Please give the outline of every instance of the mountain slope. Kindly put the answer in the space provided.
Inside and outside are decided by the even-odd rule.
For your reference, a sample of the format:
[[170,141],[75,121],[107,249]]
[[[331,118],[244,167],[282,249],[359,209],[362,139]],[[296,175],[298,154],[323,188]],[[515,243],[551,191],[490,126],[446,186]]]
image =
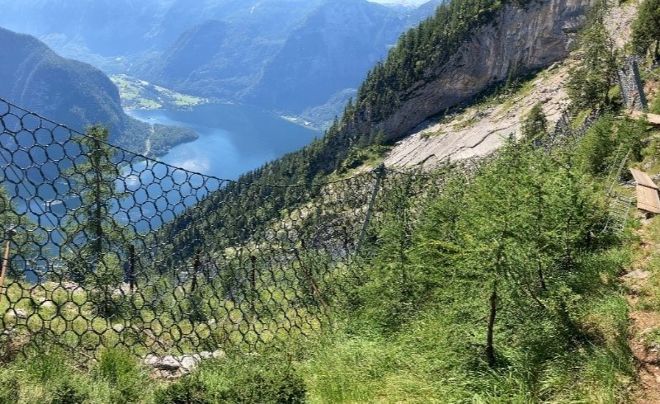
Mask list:
[[301,111],[310,106],[321,105],[337,92],[349,88],[356,88],[370,67],[385,56],[388,46],[393,45],[407,23],[406,16],[399,11],[383,6],[364,1],[336,0],[324,4],[305,20],[301,27],[292,34],[274,59],[266,67],[259,83],[249,95],[248,100],[268,108],[272,108],[290,111]]
[[[121,108],[119,93],[116,86],[99,70],[87,64],[62,58],[52,51],[44,44],[33,37],[16,33],[0,28],[0,54],[4,55],[0,63],[0,96],[28,109],[80,130],[91,124],[102,123],[110,129],[112,141],[136,151],[142,151],[150,131],[148,125],[128,117]],[[172,144],[188,139],[194,138],[195,134],[185,130],[177,130],[170,139],[162,139],[155,149],[162,151]]]
[[29,33],[36,36],[50,38],[48,42],[59,43],[62,47],[81,48],[88,52],[102,56],[113,56],[124,55],[145,50],[145,45],[150,43],[149,39],[155,37],[159,32],[160,28],[158,23],[171,1],[167,0],[45,0],[0,0],[0,8],[4,11],[0,15],[0,25],[15,31]]
[[224,8],[218,8],[219,3],[210,1],[195,5],[175,3],[165,17],[166,24],[180,27],[183,21],[193,21],[191,14],[204,15],[207,19],[186,31],[165,51],[157,53],[134,68],[133,75],[184,92],[253,104],[271,110],[298,115],[308,109],[321,106],[331,110],[322,116],[321,120],[328,120],[340,112],[333,101],[341,94],[357,87],[371,66],[384,57],[403,31],[433,13],[437,0],[433,0],[419,9],[393,8],[362,0],[317,0],[301,4],[300,0],[245,2],[239,5],[231,1],[222,2]]
[[382,59],[403,31],[431,15],[441,0],[432,0],[419,7],[388,7],[365,0],[148,0],[87,1],[83,0],[0,0],[0,26],[37,36],[63,55],[90,63],[112,74],[127,74],[184,93],[236,102],[246,102],[275,111],[314,120],[319,126],[341,113],[340,104],[347,100],[345,95],[355,90],[373,64]]
[[[531,1],[526,3],[472,0],[468,1],[453,1],[441,6],[435,16],[403,35],[384,63],[379,64],[370,72],[360,88],[355,104],[349,104],[342,119],[330,128],[323,140],[289,159],[304,159],[307,178],[334,171],[356,146],[383,142],[391,143],[410,134],[413,129],[428,119],[462,103],[468,103],[481,93],[497,84],[538,70],[566,57],[573,34],[583,23],[590,4],[589,0],[553,0]],[[292,163],[277,162],[286,166]]]
[[[395,140],[402,137],[426,119],[460,103],[469,101],[489,87],[513,77],[524,75],[548,66],[568,55],[571,36],[583,22],[591,1],[583,0],[528,1],[523,8],[515,2],[480,2],[452,3],[447,7],[443,7],[435,18],[424,23],[417,29],[408,33],[384,64],[376,67],[360,89],[355,109],[351,116],[347,131],[366,134],[383,131],[389,140]],[[456,17],[466,13],[477,16],[466,21]]]
[[235,101],[259,80],[263,68],[277,53],[292,30],[317,6],[320,1],[284,0],[238,1],[234,0],[191,2],[179,0],[173,4],[163,18],[161,38],[172,37],[172,33],[184,31],[181,35],[174,36],[168,44],[138,64],[130,73],[134,75],[179,91]]
[[[547,0],[524,3],[501,3],[496,0],[455,0],[440,8],[437,15],[404,35],[384,63],[372,70],[360,91],[357,106],[349,104],[343,117],[334,123],[323,138],[300,150],[285,156],[241,177],[239,181],[255,191],[273,184],[314,184],[331,175],[343,175],[348,170],[358,167],[396,140],[410,133],[410,129],[422,123],[437,112],[438,104],[444,109],[468,102],[500,80],[523,76],[532,69],[545,67],[567,55],[571,37],[568,32],[579,28],[589,7],[588,0]],[[196,211],[205,211],[213,233],[221,234],[227,224],[225,207],[209,202],[200,204]],[[555,116],[566,94],[559,91],[548,95],[553,101],[551,111]],[[288,201],[287,195],[274,192],[271,197],[275,207]],[[493,128],[501,133],[513,134],[515,123],[508,126]],[[245,210],[258,209],[254,201],[247,199],[241,202]],[[392,160],[403,165],[411,165],[394,152]],[[178,230],[186,226],[186,220],[180,220],[171,227]],[[509,75],[499,75],[514,65],[520,67]],[[451,138],[457,142],[470,143],[472,139],[466,135],[466,139]],[[226,196],[223,189],[213,196],[219,200]],[[400,119],[400,126],[392,125],[393,117]],[[438,84],[455,80],[445,89]],[[489,141],[490,151],[498,145]],[[409,88],[403,87],[406,82],[412,83]],[[544,94],[536,94],[537,99],[542,99]],[[424,68],[417,71],[409,66]],[[466,19],[466,15],[479,17]],[[272,219],[269,212],[265,220]],[[375,117],[382,113],[380,121]]]

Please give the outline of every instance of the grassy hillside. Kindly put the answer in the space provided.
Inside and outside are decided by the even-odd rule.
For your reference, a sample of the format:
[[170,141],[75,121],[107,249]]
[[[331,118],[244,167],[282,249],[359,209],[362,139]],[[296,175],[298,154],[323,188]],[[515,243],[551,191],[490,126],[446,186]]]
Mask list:
[[[347,287],[340,274],[336,281],[343,292],[334,309],[335,328],[314,338],[255,355],[228,352],[228,358],[205,362],[200,370],[172,384],[165,381],[146,383],[148,373],[128,354],[112,349],[102,354],[99,362],[86,369],[76,366],[76,354],[47,347],[12,362],[0,372],[0,401],[53,402],[299,402],[304,399],[310,402],[536,402],[624,402],[634,379],[634,365],[627,343],[628,309],[617,279],[631,260],[630,233],[616,234],[604,229],[608,214],[606,191],[611,183],[607,169],[594,171],[592,162],[604,158],[614,164],[616,146],[605,153],[594,147],[604,135],[614,146],[648,138],[645,126],[605,117],[581,140],[549,153],[524,142],[509,144],[469,182],[460,173],[449,179],[442,194],[423,203],[419,219],[402,220],[401,212],[388,212],[367,260],[361,264],[360,280]],[[639,149],[639,159],[649,150]]]
[[[640,252],[640,236],[645,245],[658,245],[657,217],[643,225],[636,215],[615,216],[610,208],[613,192],[630,196],[627,173],[616,173],[627,153],[626,165],[637,165],[655,174],[658,166],[658,131],[643,122],[626,118],[610,79],[612,56],[603,45],[602,24],[595,17],[580,42],[585,56],[572,72],[573,121],[567,126],[578,129],[594,110],[599,118],[582,134],[553,140],[538,109],[527,117],[524,136],[507,144],[472,172],[439,172],[443,186],[428,186],[415,199],[393,187],[381,196],[377,220],[360,253],[349,265],[313,262],[328,269],[325,280],[332,298],[332,325],[306,339],[294,339],[246,354],[230,341],[224,341],[225,357],[204,361],[196,371],[177,380],[150,379],[149,369],[121,348],[101,349],[96,361],[78,357],[86,354],[45,344],[23,350],[24,356],[8,348],[2,359],[6,365],[0,371],[0,402],[284,403],[429,402],[445,403],[574,402],[618,403],[632,401],[637,379],[636,359],[629,344],[632,315],[620,277],[640,264],[651,274],[637,309],[655,313],[658,299],[656,254]],[[330,144],[328,138],[305,150],[247,177],[257,185],[235,184],[166,229],[181,238],[200,242],[198,233],[183,232],[198,214],[208,219],[225,218],[221,203],[241,208],[241,220],[230,221],[203,243],[225,247],[228,239],[250,244],[252,234],[291,228],[291,221],[276,220],[289,206],[313,206],[324,178],[309,171],[314,148]],[[303,195],[257,187],[261,181],[306,178],[313,186]],[[652,347],[658,330],[645,334],[643,342]],[[337,156],[336,168],[359,168],[344,166],[343,156]],[[172,251],[184,255],[173,237]],[[241,249],[234,246],[222,250],[231,255]],[[268,247],[253,244],[251,254]],[[334,188],[333,202],[344,201]],[[651,92],[651,105],[657,104],[657,92]],[[621,230],[611,225],[614,220],[625,224]]]

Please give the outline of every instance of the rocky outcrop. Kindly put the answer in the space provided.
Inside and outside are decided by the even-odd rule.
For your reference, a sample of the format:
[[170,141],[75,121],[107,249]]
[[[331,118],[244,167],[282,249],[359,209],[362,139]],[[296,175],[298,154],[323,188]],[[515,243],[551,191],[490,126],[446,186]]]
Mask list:
[[148,367],[153,369],[152,375],[159,378],[170,379],[178,378],[194,371],[199,366],[202,361],[214,359],[218,360],[226,358],[225,352],[221,350],[217,350],[213,352],[202,352],[194,354],[178,356],[168,355],[161,357],[152,354],[148,355],[143,359],[143,363]]
[[425,80],[416,84],[405,93],[398,96],[404,100],[396,112],[381,122],[357,122],[358,133],[368,133],[382,130],[390,140],[397,140],[407,135],[416,127],[427,119],[459,104],[467,102],[494,84],[504,81],[511,75],[523,75],[546,67],[565,58],[569,52],[570,45],[578,29],[583,25],[591,0],[543,0],[529,2],[525,7],[509,2],[499,11],[490,23],[477,29],[456,51],[447,62],[433,67],[425,72]]
[[385,159],[386,166],[407,167],[421,167],[427,169],[432,169],[447,159],[459,160],[488,155],[502,146],[507,138],[519,134],[522,119],[536,103],[540,103],[551,127],[557,122],[569,103],[568,96],[565,90],[565,85],[568,79],[571,61],[567,61],[551,67],[526,84],[517,92],[490,102],[480,103],[467,108],[457,115],[442,117],[438,123],[430,121],[414,133],[398,142]]

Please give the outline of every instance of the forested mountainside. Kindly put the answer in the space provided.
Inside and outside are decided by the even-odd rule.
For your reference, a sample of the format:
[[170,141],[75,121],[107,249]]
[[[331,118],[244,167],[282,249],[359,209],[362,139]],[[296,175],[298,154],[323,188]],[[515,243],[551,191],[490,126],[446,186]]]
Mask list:
[[[33,212],[39,220],[32,220],[10,195],[16,175],[9,170],[27,157],[5,134],[5,189],[0,190],[0,216],[10,224],[19,215],[24,223],[6,244],[14,255],[0,302],[0,402],[199,403],[659,403],[660,218],[635,210],[635,193],[654,196],[660,174],[660,70],[658,66],[658,0],[599,2],[591,6],[559,0],[499,3],[493,0],[454,0],[439,10],[437,17],[404,37],[385,63],[373,72],[358,98],[322,140],[235,181],[224,181],[157,163],[133,165],[130,175],[117,182],[116,148],[97,145],[108,134],[98,126],[80,141],[80,160],[60,172],[67,196],[80,198],[79,204]],[[391,141],[408,133],[388,134],[382,125],[414,101],[381,99],[379,93],[406,94],[420,102],[424,90],[448,74],[467,86],[455,102],[469,104],[437,119],[468,129],[472,111],[498,104],[502,146],[475,160],[440,162],[423,170],[378,165]],[[32,258],[50,235],[49,217],[63,225],[54,230],[65,236],[60,255]],[[516,59],[530,62],[527,68],[510,70],[505,80],[491,70],[491,58],[472,60],[485,54],[509,67]],[[517,76],[567,54],[566,44],[573,43],[568,58],[518,85]],[[19,272],[36,264],[48,268],[43,283],[33,284]],[[359,132],[360,108],[377,107],[369,132]],[[564,94],[549,96],[537,78],[552,78]],[[475,67],[456,62],[456,58],[484,64],[484,77],[471,77]],[[562,119],[546,116],[544,103],[558,103]],[[636,192],[626,168],[646,170],[650,176],[635,172]],[[490,92],[488,83],[506,80],[506,84]],[[648,97],[648,115],[641,105],[644,91]],[[618,68],[635,80],[616,78]],[[418,74],[405,67],[418,64],[424,67]],[[463,132],[429,134],[456,138]],[[484,97],[469,96],[472,84]],[[522,117],[506,110],[524,108]],[[409,79],[409,90],[396,84]],[[528,42],[530,47],[505,48]],[[632,30],[616,30],[627,23]]]
[[190,3],[186,1],[174,2],[163,18],[162,24],[179,33],[130,71],[134,75],[179,91],[237,101],[245,91],[259,81],[264,66],[275,56],[289,35],[321,1],[288,0],[284,1],[269,0],[265,1],[211,1]]
[[[175,43],[160,55],[155,55],[138,66],[134,75],[184,92],[245,102],[278,111],[299,114],[310,108],[326,104],[340,92],[357,87],[370,67],[383,58],[402,32],[432,14],[436,0],[417,10],[391,8],[363,0],[310,2],[306,7],[293,6],[288,14],[268,2],[252,6],[257,16],[223,12],[215,20],[203,22],[181,35]],[[192,12],[186,4],[186,10],[181,10],[184,16]],[[323,119],[333,119],[326,115]]]
[[111,74],[128,74],[164,87],[193,95],[251,104],[280,113],[300,115],[320,126],[325,125],[341,112],[342,105],[357,88],[371,66],[383,58],[402,32],[430,16],[441,0],[431,0],[419,8],[386,6],[364,0],[209,0],[192,2],[180,0],[134,2],[129,0],[99,1],[28,0],[24,1],[0,0],[0,26],[37,36],[63,55],[90,63]]
[[589,0],[549,0],[524,2],[484,0],[450,1],[439,7],[435,15],[404,34],[383,63],[376,64],[360,87],[356,100],[348,104],[342,117],[333,124],[322,139],[299,151],[286,156],[244,176],[246,182],[310,182],[341,167],[352,150],[372,145],[378,146],[395,141],[429,118],[470,100],[495,85],[545,67],[567,56],[571,40],[586,18]]
[[[201,243],[222,248],[228,235],[240,229],[245,218],[232,216],[227,210],[235,203],[259,214],[253,221],[266,223],[299,196],[271,188],[272,184],[306,184],[313,187],[331,177],[357,167],[383,148],[438,111],[435,103],[444,102],[443,110],[469,100],[495,84],[546,66],[567,56],[571,32],[575,33],[585,21],[589,5],[587,1],[557,0],[532,1],[528,3],[506,2],[491,0],[454,0],[440,7],[435,16],[403,35],[384,63],[376,66],[361,87],[356,104],[350,102],[343,117],[335,122],[323,137],[297,152],[289,154],[239,178],[241,186],[231,186],[217,192],[164,228],[172,240],[187,240],[192,236],[186,232],[201,217],[205,218],[203,229],[196,228],[203,235]],[[398,116],[400,109],[417,103],[423,114],[413,111],[401,115],[407,120],[405,125],[394,129],[382,126],[393,116]],[[365,121],[365,115],[359,111],[385,111],[381,121]],[[253,193],[268,192],[269,202],[265,205],[252,197]],[[456,81],[449,86],[453,93],[437,87],[450,77]],[[415,95],[427,91],[429,95],[427,99],[415,97],[408,100],[400,94]],[[171,247],[186,256],[186,249],[175,241]],[[406,90],[400,82],[409,82],[410,88]],[[427,66],[423,69],[416,70],[410,66]],[[466,14],[478,17],[465,19]],[[510,71],[515,64],[519,69]],[[530,45],[521,46],[521,41]],[[244,192],[236,192],[237,187]]]
[[61,122],[65,122],[73,128],[84,128],[90,125],[99,123],[107,126],[111,133],[111,140],[117,144],[139,152],[144,151],[147,138],[152,140],[152,153],[159,155],[175,144],[196,138],[195,134],[188,130],[157,125],[152,133],[149,125],[136,120],[126,115],[122,109],[118,89],[104,73],[90,65],[60,57],[36,38],[0,28],[0,52],[3,56],[0,62],[0,97],[21,105],[35,112]]

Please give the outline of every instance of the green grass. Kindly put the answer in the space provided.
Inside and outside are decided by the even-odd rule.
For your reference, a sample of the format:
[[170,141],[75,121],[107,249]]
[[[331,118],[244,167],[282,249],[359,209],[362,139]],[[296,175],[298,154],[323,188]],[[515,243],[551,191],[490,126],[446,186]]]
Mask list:
[[111,77],[112,81],[116,84],[120,92],[123,105],[129,109],[144,109],[148,110],[166,108],[188,108],[207,103],[210,101],[204,98],[180,93],[160,86],[154,85],[146,81],[133,78],[129,76],[120,74]]
[[[161,343],[174,349],[174,342],[195,331],[212,344],[224,339],[228,358],[204,363],[196,373],[174,382],[148,380],[148,370],[140,366],[136,357],[148,353],[138,345],[130,352],[100,349],[94,352],[95,361],[80,361],[79,352],[58,350],[46,345],[30,345],[26,357],[11,361],[0,373],[0,402],[199,402],[292,402],[333,403],[392,402],[429,403],[627,402],[636,371],[628,345],[628,306],[616,279],[635,257],[627,237],[598,233],[607,214],[607,168],[594,173],[577,164],[563,164],[600,155],[593,148],[570,146],[551,155],[524,143],[509,144],[495,160],[483,167],[478,176],[467,181],[459,174],[447,177],[441,194],[421,203],[420,217],[408,227],[401,212],[383,211],[369,257],[359,265],[361,280],[351,283],[333,300],[333,326],[309,339],[264,344],[259,354],[246,354],[230,338],[241,335],[241,324],[261,333],[287,323],[280,317],[265,318],[261,326],[255,325],[247,307],[214,297],[213,289],[221,289],[221,284],[204,285],[198,299],[187,303],[209,305],[193,320],[167,314],[167,310],[146,304],[155,291],[138,284],[146,296],[129,298],[152,323]],[[93,307],[85,306],[89,291],[63,291],[51,285],[34,289],[14,281],[0,309],[6,309],[8,300],[29,314],[24,327],[39,331],[41,324],[30,325],[36,313],[53,319],[48,326],[61,331],[64,344],[73,345],[73,335],[91,325],[71,318],[93,315]],[[285,299],[296,290],[260,280],[260,296],[274,299],[258,309],[268,312],[281,307],[289,316],[300,315],[302,328],[308,313]],[[498,284],[500,308],[494,330],[495,362],[489,363],[485,350],[489,288]],[[91,326],[104,335],[106,345],[121,340],[134,324],[124,322],[124,331],[112,329],[116,319],[100,319]],[[189,284],[174,286],[163,279],[161,287],[169,297],[162,305],[170,309],[192,295]],[[226,313],[239,328],[203,325],[209,314]],[[546,273],[547,289],[538,287],[537,263]],[[343,286],[344,267],[338,267],[332,280]],[[183,348],[193,354],[199,341],[190,340]],[[382,196],[384,206],[394,202],[396,192]],[[34,305],[45,298],[60,308]],[[656,238],[660,231],[655,224],[647,229]],[[651,268],[657,268],[657,256],[650,256]],[[75,332],[64,332],[68,320]],[[503,253],[508,266],[498,266]],[[614,136],[612,142],[631,142]]]

